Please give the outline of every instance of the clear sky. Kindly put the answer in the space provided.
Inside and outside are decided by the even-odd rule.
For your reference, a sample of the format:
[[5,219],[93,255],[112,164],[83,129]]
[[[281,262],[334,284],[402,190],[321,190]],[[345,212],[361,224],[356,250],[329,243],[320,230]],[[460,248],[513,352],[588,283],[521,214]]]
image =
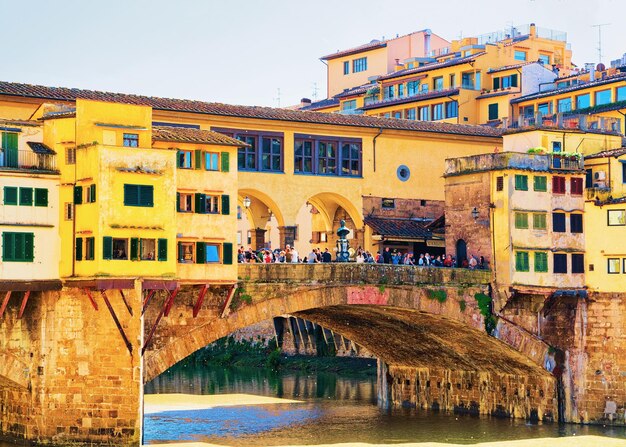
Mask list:
[[428,28],[448,40],[490,32],[533,22],[538,26],[567,32],[575,63],[598,62],[598,30],[591,25],[610,24],[602,28],[602,54],[605,65],[626,53],[626,0],[400,0],[396,1],[350,0],[87,0],[0,0],[0,27],[2,59],[0,66],[0,80],[8,81],[240,104],[274,106],[295,104],[303,97],[313,98],[316,85],[318,100],[326,95],[326,72],[320,56],[378,39]]

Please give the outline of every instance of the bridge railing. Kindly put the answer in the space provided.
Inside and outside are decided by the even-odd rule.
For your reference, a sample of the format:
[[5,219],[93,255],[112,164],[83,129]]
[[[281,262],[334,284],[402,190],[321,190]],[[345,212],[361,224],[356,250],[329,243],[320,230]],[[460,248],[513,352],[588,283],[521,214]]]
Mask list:
[[390,285],[397,284],[409,285],[414,284],[436,285],[457,284],[467,284],[474,285],[490,283],[491,272],[487,270],[477,270],[450,268],[422,267],[376,264],[336,263],[308,264],[283,264],[279,263],[265,264],[239,264],[238,276],[241,281],[266,283],[271,282],[278,282],[320,284],[333,283]]

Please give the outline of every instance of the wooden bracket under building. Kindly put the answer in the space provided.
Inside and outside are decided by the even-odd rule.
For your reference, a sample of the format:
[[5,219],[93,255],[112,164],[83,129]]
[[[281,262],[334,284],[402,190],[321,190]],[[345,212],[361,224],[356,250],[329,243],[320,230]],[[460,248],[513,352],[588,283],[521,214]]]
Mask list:
[[148,291],[145,299],[144,300],[142,308],[142,315],[144,314],[151,299],[154,295],[156,293],[156,289],[152,289]]
[[96,311],[98,310],[98,306],[91,294],[90,290],[85,288],[84,291],[87,295],[92,305]]
[[221,314],[221,318],[225,318],[230,312],[230,305],[234,296],[237,286],[238,285],[234,284],[229,291],[224,305]]
[[204,300],[206,294],[208,290],[208,286],[206,283],[202,288],[199,294],[198,299],[195,304],[193,310],[193,318],[196,318],[199,312]]
[[133,351],[132,345],[126,335],[122,326],[121,325],[117,316],[109,301],[105,291],[101,289],[101,294],[108,309],[119,331],[128,350],[132,357]]
[[8,304],[12,291],[7,291],[1,307],[0,308],[0,318],[1,318]]
[[22,302],[18,316],[19,319],[21,319],[23,315],[24,311],[30,295],[30,290],[28,290],[24,292],[24,296],[22,300]]
[[120,294],[123,301],[130,315],[133,316],[133,312],[132,308],[129,304],[122,289],[119,289]]
[[174,299],[180,289],[177,287],[172,294],[169,290],[165,289],[169,296],[165,298],[160,312],[152,327],[146,340],[145,341],[141,351],[142,357],[149,345],[153,337],[157,327],[164,314],[167,316],[166,312],[168,313],[172,306]]

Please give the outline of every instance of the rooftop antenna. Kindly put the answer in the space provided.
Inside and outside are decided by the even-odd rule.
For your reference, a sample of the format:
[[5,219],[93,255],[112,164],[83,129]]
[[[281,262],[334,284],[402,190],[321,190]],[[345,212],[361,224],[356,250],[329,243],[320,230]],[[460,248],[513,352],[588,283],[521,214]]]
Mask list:
[[600,24],[592,25],[592,27],[597,27],[598,29],[598,59],[599,57],[598,62],[601,63],[602,61],[602,42],[601,35],[602,27],[607,26],[612,24],[608,23],[603,23],[605,24]]
[[277,88],[277,97],[274,98],[277,104],[277,107],[280,108],[280,97],[281,95],[280,88]]
[[314,82],[313,85],[313,91],[312,96],[314,101],[316,101],[318,96],[318,91],[317,82]]

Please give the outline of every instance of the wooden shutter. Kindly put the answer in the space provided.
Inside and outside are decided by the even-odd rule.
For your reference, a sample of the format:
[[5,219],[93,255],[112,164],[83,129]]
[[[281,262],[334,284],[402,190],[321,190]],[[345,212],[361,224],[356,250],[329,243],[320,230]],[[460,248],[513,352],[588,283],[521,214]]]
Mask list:
[[35,191],[35,206],[46,207],[48,206],[48,190],[43,188],[36,188]]
[[82,204],[83,189],[82,186],[75,186],[74,189],[74,204]]
[[95,239],[94,237],[90,237],[85,240],[90,242],[86,245],[86,249],[85,258],[87,260],[93,260],[94,258],[95,244]]
[[231,243],[223,243],[223,264],[230,265],[233,263],[233,244]]
[[167,239],[158,239],[158,261],[167,261]]
[[139,239],[137,238],[131,238],[130,241],[130,259],[133,260],[137,260],[139,256]]
[[24,250],[25,260],[31,263],[34,259],[34,233],[25,233],[24,236]]
[[512,74],[510,80],[511,78],[511,83],[510,81],[511,87],[517,87],[518,85],[518,75],[516,74]]
[[227,152],[222,152],[221,155],[221,171],[224,172],[229,172],[229,153]]
[[221,214],[225,215],[229,215],[230,213],[230,205],[229,196],[227,195],[222,195],[221,198],[222,205]]
[[195,213],[199,213],[203,214],[206,213],[206,195],[204,194],[199,193],[195,193]]
[[196,242],[196,263],[200,264],[205,263],[206,252],[205,247],[206,249],[206,246],[204,242]]
[[184,253],[182,243],[180,242],[178,242],[177,246],[178,258],[178,262],[182,262],[184,257]]
[[81,238],[76,238],[75,255],[75,259],[78,261],[82,260],[83,248],[83,239]]
[[108,260],[112,259],[112,237],[103,237],[103,259]]
[[150,207],[154,206],[153,193],[153,186],[149,185],[137,185],[139,198],[138,205],[141,206]]
[[496,90],[500,88],[500,78],[496,77],[494,78],[493,79],[493,89]]
[[180,206],[180,193],[177,192],[176,195],[176,211],[179,212],[181,211]]
[[196,150],[194,151],[195,155],[195,169],[201,169],[202,165],[202,150]]
[[13,187],[5,186],[4,189],[4,204],[7,205],[17,205],[18,203],[18,189],[17,187]]
[[96,201],[96,184],[92,184],[91,186],[90,184],[90,202],[92,202],[92,203]]

